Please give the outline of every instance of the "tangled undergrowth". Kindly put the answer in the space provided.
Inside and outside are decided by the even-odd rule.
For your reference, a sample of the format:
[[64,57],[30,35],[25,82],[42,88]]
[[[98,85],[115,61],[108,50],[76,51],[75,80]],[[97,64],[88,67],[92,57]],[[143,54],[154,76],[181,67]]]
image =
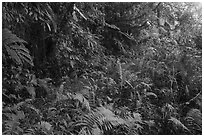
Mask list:
[[196,3],[165,3],[161,2],[135,3],[47,3],[3,3],[2,71],[2,134],[7,135],[198,135],[202,134],[202,40],[199,7]]

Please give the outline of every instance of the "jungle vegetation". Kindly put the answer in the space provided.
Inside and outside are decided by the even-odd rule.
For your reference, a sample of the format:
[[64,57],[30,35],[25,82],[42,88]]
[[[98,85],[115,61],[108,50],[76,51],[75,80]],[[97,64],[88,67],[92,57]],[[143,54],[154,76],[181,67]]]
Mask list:
[[8,135],[123,135],[202,135],[202,129],[202,10],[201,3],[182,2],[178,3],[170,2],[114,2],[66,2],[2,2],[2,134]]

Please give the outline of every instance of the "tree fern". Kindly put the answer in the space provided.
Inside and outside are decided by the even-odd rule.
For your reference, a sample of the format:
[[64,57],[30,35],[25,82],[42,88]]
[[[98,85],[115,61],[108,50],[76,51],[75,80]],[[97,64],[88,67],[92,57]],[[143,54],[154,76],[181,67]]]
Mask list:
[[[14,34],[9,30],[5,28],[5,29],[2,30],[2,34],[3,48],[3,54],[5,54],[6,51],[7,53],[14,62],[18,64],[23,65],[24,62],[25,64],[25,62],[33,66],[33,62],[29,52],[27,48],[23,45],[26,43],[28,43],[22,39],[21,39]],[[2,55],[4,56],[6,55]]]

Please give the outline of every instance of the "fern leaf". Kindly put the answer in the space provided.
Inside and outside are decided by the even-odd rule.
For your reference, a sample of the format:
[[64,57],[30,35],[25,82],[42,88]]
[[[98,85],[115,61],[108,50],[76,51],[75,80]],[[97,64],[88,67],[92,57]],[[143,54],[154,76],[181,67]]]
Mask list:
[[97,125],[94,125],[94,128],[92,130],[92,134],[95,135],[101,135],[101,132],[100,127],[99,129]]
[[55,33],[57,29],[57,27],[55,15],[52,9],[49,4],[46,4],[45,9],[46,14],[52,23],[54,31]]
[[5,46],[5,47],[9,56],[11,57],[11,59],[15,60],[16,63],[22,65],[23,64],[21,60],[17,54],[16,52],[6,45]]
[[86,127],[83,127],[79,133],[79,135],[91,135],[91,131]]
[[20,119],[24,119],[25,117],[24,112],[22,111],[17,111],[16,114],[12,113],[4,113],[4,117],[5,116],[9,119],[4,121],[6,122],[4,123],[5,127],[6,130],[2,133],[4,134],[19,134],[19,132],[23,132],[23,130],[19,127],[20,123],[19,121]]
[[93,133],[94,132],[97,132],[95,131],[96,129],[98,134],[100,132],[103,131],[108,131],[112,129],[114,127],[116,127],[120,125],[125,125],[125,121],[121,118],[117,117],[113,112],[103,107],[99,107],[95,109],[96,110],[90,112],[90,113],[83,115],[79,121],[75,123],[75,126],[85,126],[87,130]]
[[103,107],[98,107],[97,109],[99,110],[99,114],[100,113],[105,117],[104,121],[107,121],[111,123],[111,125],[115,126],[125,124],[125,121],[122,119],[118,117],[111,111],[110,110]]
[[91,108],[95,108],[96,106],[96,100],[95,93],[94,92],[90,92],[89,95],[89,99],[88,97],[89,103]]
[[18,64],[22,65],[24,61],[25,62],[26,62],[33,66],[33,62],[31,57],[29,51],[23,44],[28,43],[22,39],[18,38],[15,34],[11,34],[13,33],[7,29],[3,29],[2,34],[3,32],[2,40],[3,38],[3,46],[4,46],[6,51],[11,58],[15,62]]
[[171,121],[173,125],[178,128],[183,129],[187,131],[189,131],[189,129],[179,120],[173,117],[172,117],[169,119],[170,123]]
[[73,97],[73,99],[78,100],[82,105],[82,107],[86,108],[86,110],[90,111],[89,101],[81,94],[77,93],[76,93],[72,95]]
[[32,66],[34,66],[31,56],[28,54],[23,53],[21,52],[22,53],[18,52],[20,54],[18,54],[21,59],[25,62],[26,62]]
[[5,28],[5,29],[2,30],[2,40],[4,45],[8,45],[16,43],[28,43],[22,39],[18,38],[15,34],[11,34],[13,33],[9,30]]
[[35,130],[31,128],[27,129],[24,131],[24,134],[29,135],[34,135],[35,134]]
[[142,119],[141,114],[137,113],[133,113],[134,122],[135,121],[142,123]]
[[196,109],[191,109],[187,114],[186,118],[185,119],[186,126],[192,131],[196,133],[199,133],[199,135],[202,131],[202,112],[201,114],[200,110]]
[[201,114],[200,110],[196,109],[192,109],[187,113],[187,117],[192,117],[198,125],[202,126],[202,112]]
[[11,48],[15,50],[20,50],[18,51],[22,50],[22,52],[29,54],[29,50],[23,45],[22,44],[18,46],[14,45],[12,45]]
[[19,46],[12,46],[12,48],[16,49],[16,51],[21,59],[25,61],[30,64],[32,64],[32,59],[29,52],[27,48],[24,47],[26,46],[21,45]]

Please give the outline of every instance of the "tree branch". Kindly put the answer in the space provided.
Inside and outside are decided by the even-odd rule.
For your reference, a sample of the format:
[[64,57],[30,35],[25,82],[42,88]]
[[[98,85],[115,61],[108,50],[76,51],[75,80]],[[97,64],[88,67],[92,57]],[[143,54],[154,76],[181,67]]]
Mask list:
[[183,103],[179,106],[188,105],[189,104],[200,96],[198,95],[201,95],[202,91],[200,91],[197,95],[188,101],[184,103]]

